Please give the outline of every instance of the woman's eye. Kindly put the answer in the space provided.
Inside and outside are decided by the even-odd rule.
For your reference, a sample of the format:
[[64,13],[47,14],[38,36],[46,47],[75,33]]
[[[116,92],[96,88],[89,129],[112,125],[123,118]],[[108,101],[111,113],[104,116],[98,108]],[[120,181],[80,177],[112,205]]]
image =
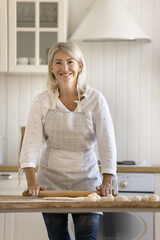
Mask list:
[[59,62],[56,62],[56,64],[61,64],[60,60]]
[[68,64],[73,64],[75,62],[71,61],[68,61]]

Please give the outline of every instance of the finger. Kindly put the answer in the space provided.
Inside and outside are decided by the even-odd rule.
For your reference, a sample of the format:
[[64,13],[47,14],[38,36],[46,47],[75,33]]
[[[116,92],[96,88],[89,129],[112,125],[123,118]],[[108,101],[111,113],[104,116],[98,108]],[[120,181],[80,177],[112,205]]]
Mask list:
[[101,187],[101,195],[103,196],[107,196],[107,189],[106,189],[103,187]]
[[36,193],[35,189],[32,189],[32,196],[35,196],[36,194]]
[[111,193],[111,189],[108,189],[107,187],[106,192],[106,196],[110,194]]
[[99,191],[101,190],[100,186],[96,186],[96,190]]
[[107,196],[108,194],[112,194],[112,189],[110,188],[105,188],[104,191],[104,195],[102,196]]
[[112,194],[113,196],[117,196],[117,191],[114,189],[112,189]]
[[108,190],[109,194],[112,194],[112,189],[111,188]]
[[40,190],[45,190],[46,188],[46,186],[40,186]]
[[37,188],[35,191],[35,196],[38,196],[39,194],[40,188]]
[[32,195],[32,189],[30,188],[28,188],[28,194],[31,195]]

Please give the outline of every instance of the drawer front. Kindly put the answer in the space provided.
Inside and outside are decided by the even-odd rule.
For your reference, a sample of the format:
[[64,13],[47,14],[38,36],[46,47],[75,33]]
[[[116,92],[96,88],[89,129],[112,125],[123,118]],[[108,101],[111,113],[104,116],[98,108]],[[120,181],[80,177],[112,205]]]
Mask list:
[[18,176],[18,172],[0,172],[0,194],[3,195],[21,195],[24,190],[27,186],[26,178],[24,173],[22,177],[21,176],[20,186],[19,183]]

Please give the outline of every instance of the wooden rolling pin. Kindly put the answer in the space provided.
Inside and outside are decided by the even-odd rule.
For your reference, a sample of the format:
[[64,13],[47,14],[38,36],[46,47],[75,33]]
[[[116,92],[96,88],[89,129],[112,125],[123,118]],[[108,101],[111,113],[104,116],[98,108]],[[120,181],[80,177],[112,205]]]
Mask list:
[[[45,191],[40,191],[38,197],[87,197],[89,194],[94,193],[98,193],[96,194],[101,195],[100,191],[69,191],[65,190],[67,191],[62,191],[44,190]],[[23,191],[22,196],[32,196],[28,194],[28,192],[24,192]]]

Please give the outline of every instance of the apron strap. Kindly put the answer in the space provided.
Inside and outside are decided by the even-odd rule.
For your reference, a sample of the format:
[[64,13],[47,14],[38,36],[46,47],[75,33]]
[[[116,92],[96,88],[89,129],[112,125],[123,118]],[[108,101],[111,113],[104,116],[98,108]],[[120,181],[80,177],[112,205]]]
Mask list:
[[55,110],[57,102],[59,95],[59,94],[58,87],[53,95],[53,91],[49,91],[49,93],[51,98],[52,106],[51,104],[51,109]]
[[76,103],[77,103],[77,112],[82,112],[81,103],[81,96],[79,90],[78,92],[78,100],[73,101]]
[[79,100],[74,100],[75,103],[77,103],[77,112],[82,112],[81,103],[81,101]]

